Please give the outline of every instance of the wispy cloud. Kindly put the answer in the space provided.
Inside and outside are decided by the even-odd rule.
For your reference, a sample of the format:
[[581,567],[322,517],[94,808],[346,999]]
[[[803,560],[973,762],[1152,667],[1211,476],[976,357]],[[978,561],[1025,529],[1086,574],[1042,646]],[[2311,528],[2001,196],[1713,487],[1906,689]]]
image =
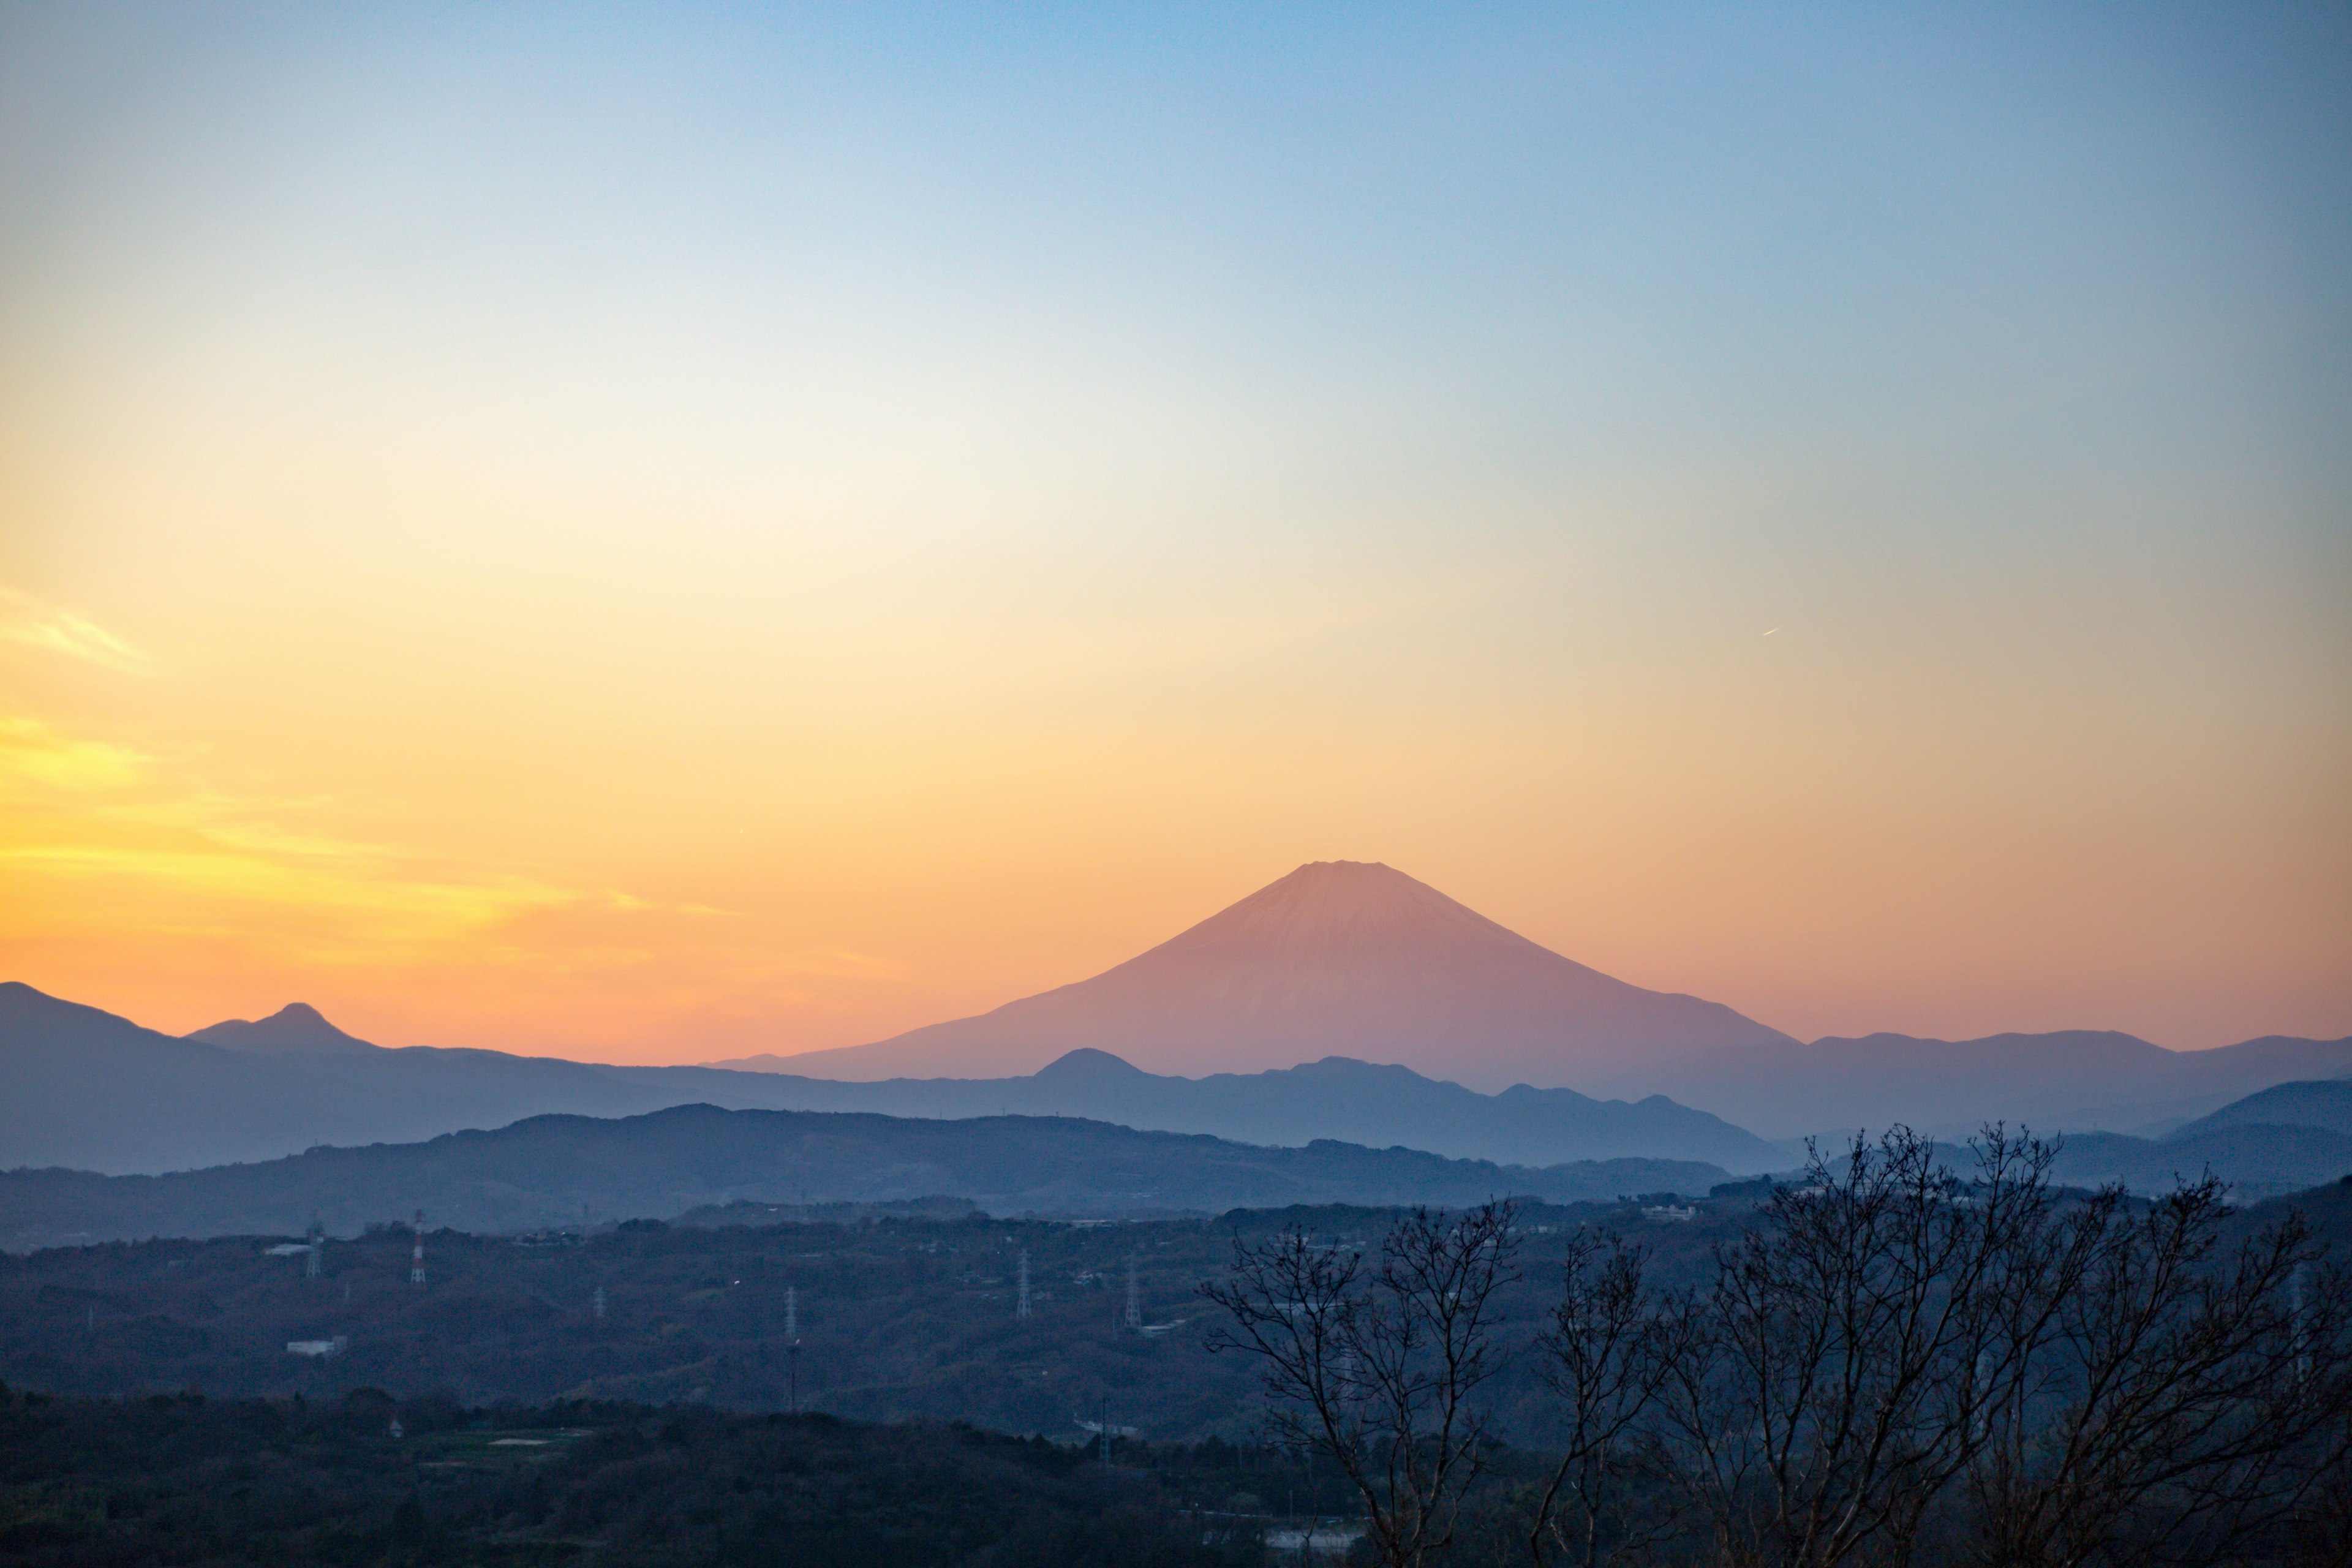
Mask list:
[[780,1015],[826,1015],[906,979],[908,963],[849,946],[784,939],[756,914],[675,897],[679,889],[632,890],[563,865],[504,862],[418,834],[416,817],[396,802],[222,788],[201,773],[201,759],[142,751],[0,709],[0,969],[36,963],[43,973],[136,974],[170,989],[204,991],[215,973],[268,992],[361,996],[395,1018],[434,1006],[490,1019],[529,1009],[516,998],[594,998],[592,1017],[542,1040],[578,1053],[601,1031],[643,1037],[683,1026],[761,1038]]
[[71,610],[48,604],[26,593],[0,584],[0,640],[95,664],[121,673],[142,674],[152,669],[152,661],[143,649]]
[[26,787],[67,792],[120,787],[135,783],[147,759],[128,748],[68,737],[34,720],[0,714],[0,799],[5,799]]
[[[162,762],[124,747],[71,736],[28,716],[0,715],[0,877],[42,892],[19,912],[40,907],[50,932],[82,921],[124,935],[247,932],[255,942],[319,961],[392,956],[482,938],[523,914],[575,904],[583,895],[550,879],[509,868],[448,864],[439,857],[349,832],[331,802],[232,797],[176,784]],[[0,911],[0,938],[13,923]]]

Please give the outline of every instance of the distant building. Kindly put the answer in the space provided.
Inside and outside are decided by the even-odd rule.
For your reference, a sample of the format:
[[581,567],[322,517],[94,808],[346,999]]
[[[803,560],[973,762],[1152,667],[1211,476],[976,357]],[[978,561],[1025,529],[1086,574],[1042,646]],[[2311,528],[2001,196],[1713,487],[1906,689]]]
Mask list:
[[1327,1524],[1318,1521],[1310,1526],[1270,1530],[1265,1533],[1265,1544],[1272,1552],[1297,1553],[1298,1562],[1323,1561],[1337,1563],[1344,1561],[1368,1529],[1364,1524],[1339,1522]]
[[287,1342],[286,1350],[289,1354],[310,1358],[325,1358],[341,1354],[349,1349],[349,1336],[338,1335],[331,1339],[294,1341]]

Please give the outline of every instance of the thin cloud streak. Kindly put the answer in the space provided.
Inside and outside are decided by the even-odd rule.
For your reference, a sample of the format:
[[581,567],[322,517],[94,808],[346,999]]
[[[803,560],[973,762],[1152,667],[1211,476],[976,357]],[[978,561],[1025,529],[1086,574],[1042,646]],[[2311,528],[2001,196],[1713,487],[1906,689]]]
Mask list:
[[153,661],[144,650],[73,611],[47,604],[22,591],[0,585],[0,639],[30,648],[91,664],[122,674],[143,675],[153,672]]

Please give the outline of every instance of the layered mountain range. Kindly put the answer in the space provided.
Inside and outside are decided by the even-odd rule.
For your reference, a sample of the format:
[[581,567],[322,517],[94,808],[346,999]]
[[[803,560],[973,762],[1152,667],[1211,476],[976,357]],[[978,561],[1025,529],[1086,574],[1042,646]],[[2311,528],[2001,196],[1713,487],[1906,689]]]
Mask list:
[[[1580,1160],[1691,1161],[1740,1174],[1790,1166],[1797,1138],[1906,1124],[1948,1139],[1996,1119],[2046,1133],[2105,1134],[2109,1165],[2134,1179],[2202,1150],[2220,1151],[2266,1184],[2325,1166],[2344,1130],[2329,1084],[2352,1075],[2352,1042],[2269,1037],[2212,1051],[2176,1053],[2123,1034],[2083,1032],[1942,1041],[1888,1035],[1801,1043],[1709,1001],[1633,987],[1549,952],[1389,867],[1340,862],[1310,865],[1103,975],[967,1018],[849,1050],[677,1068],[625,1068],[480,1050],[384,1049],[345,1033],[303,1005],[173,1037],[13,983],[0,987],[0,1163],[142,1173],[271,1159],[320,1144],[407,1143],[549,1114],[626,1118],[684,1104],[924,1118],[1066,1117],[1285,1148],[1322,1139],[1536,1169]],[[2317,1137],[2271,1141],[2286,1164],[2254,1158],[2270,1126],[2301,1126]],[[1186,1078],[1151,1067],[1205,1058],[1247,1068]]]
[[1030,1072],[1072,1049],[1109,1051],[1147,1070],[1202,1062],[1243,1071],[1339,1056],[1402,1065],[1427,1076],[1490,1091],[1525,1085],[1638,1101],[1658,1096],[1723,1117],[1769,1140],[1832,1135],[1902,1121],[1939,1135],[1964,1134],[1992,1120],[2053,1131],[2074,1129],[2160,1132],[2273,1083],[2352,1075],[2352,1041],[2266,1037],[2213,1050],[2179,1053],[2119,1032],[2065,1031],[1954,1041],[1887,1034],[1802,1042],[1711,1001],[1636,988],[1549,951],[1385,864],[1311,863],[1142,954],[1089,979],[866,1046],[713,1064],[842,1079]]
[[13,983],[0,986],[0,1166],[57,1165],[113,1173],[154,1173],[273,1158],[313,1146],[404,1142],[552,1113],[614,1118],[693,1102],[738,1109],[876,1112],[933,1119],[1003,1114],[1092,1118],[1143,1130],[1209,1134],[1258,1145],[1299,1146],[1320,1138],[1527,1165],[1632,1157],[1704,1162],[1743,1174],[1786,1163],[1786,1153],[1719,1118],[1664,1100],[1599,1101],[1570,1091],[1517,1089],[1492,1097],[1394,1068],[1335,1058],[1284,1070],[1194,1079],[1148,1075],[1103,1052],[1077,1051],[1026,1078],[858,1083],[707,1068],[627,1068],[474,1050],[385,1049],[352,1037],[299,1004],[259,1022],[232,1021],[176,1038]]

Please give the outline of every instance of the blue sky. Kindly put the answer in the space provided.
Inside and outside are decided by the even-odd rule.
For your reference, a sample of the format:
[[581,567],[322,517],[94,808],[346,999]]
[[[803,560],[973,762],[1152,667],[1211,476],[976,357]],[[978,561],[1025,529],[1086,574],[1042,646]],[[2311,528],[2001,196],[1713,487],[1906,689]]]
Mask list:
[[[154,929],[117,930],[118,880],[47,882],[1,933],[27,972],[87,990],[155,972],[155,955],[198,921],[232,956],[121,982],[162,1013],[205,1023],[233,988],[346,997],[383,1031],[436,1023],[361,978],[369,965],[429,975],[487,1019],[483,1037],[566,1049],[583,1018],[618,1018],[623,1047],[835,1045],[1078,976],[1310,858],[1387,858],[1587,963],[1799,1030],[2135,1026],[2168,1043],[2352,1028],[2352,21],[2341,6],[1067,8],[13,5],[0,11],[0,584],[15,618],[0,696],[41,747],[110,747],[137,762],[135,816],[210,834],[235,819],[228,869],[136,864],[121,851],[130,797],[17,799],[25,863],[130,878]],[[328,958],[285,940],[313,900],[471,912],[392,933],[357,928]],[[748,932],[575,931],[608,891],[652,909],[728,909]],[[326,891],[236,858],[281,841],[370,846]],[[138,651],[79,657],[71,623]]]

